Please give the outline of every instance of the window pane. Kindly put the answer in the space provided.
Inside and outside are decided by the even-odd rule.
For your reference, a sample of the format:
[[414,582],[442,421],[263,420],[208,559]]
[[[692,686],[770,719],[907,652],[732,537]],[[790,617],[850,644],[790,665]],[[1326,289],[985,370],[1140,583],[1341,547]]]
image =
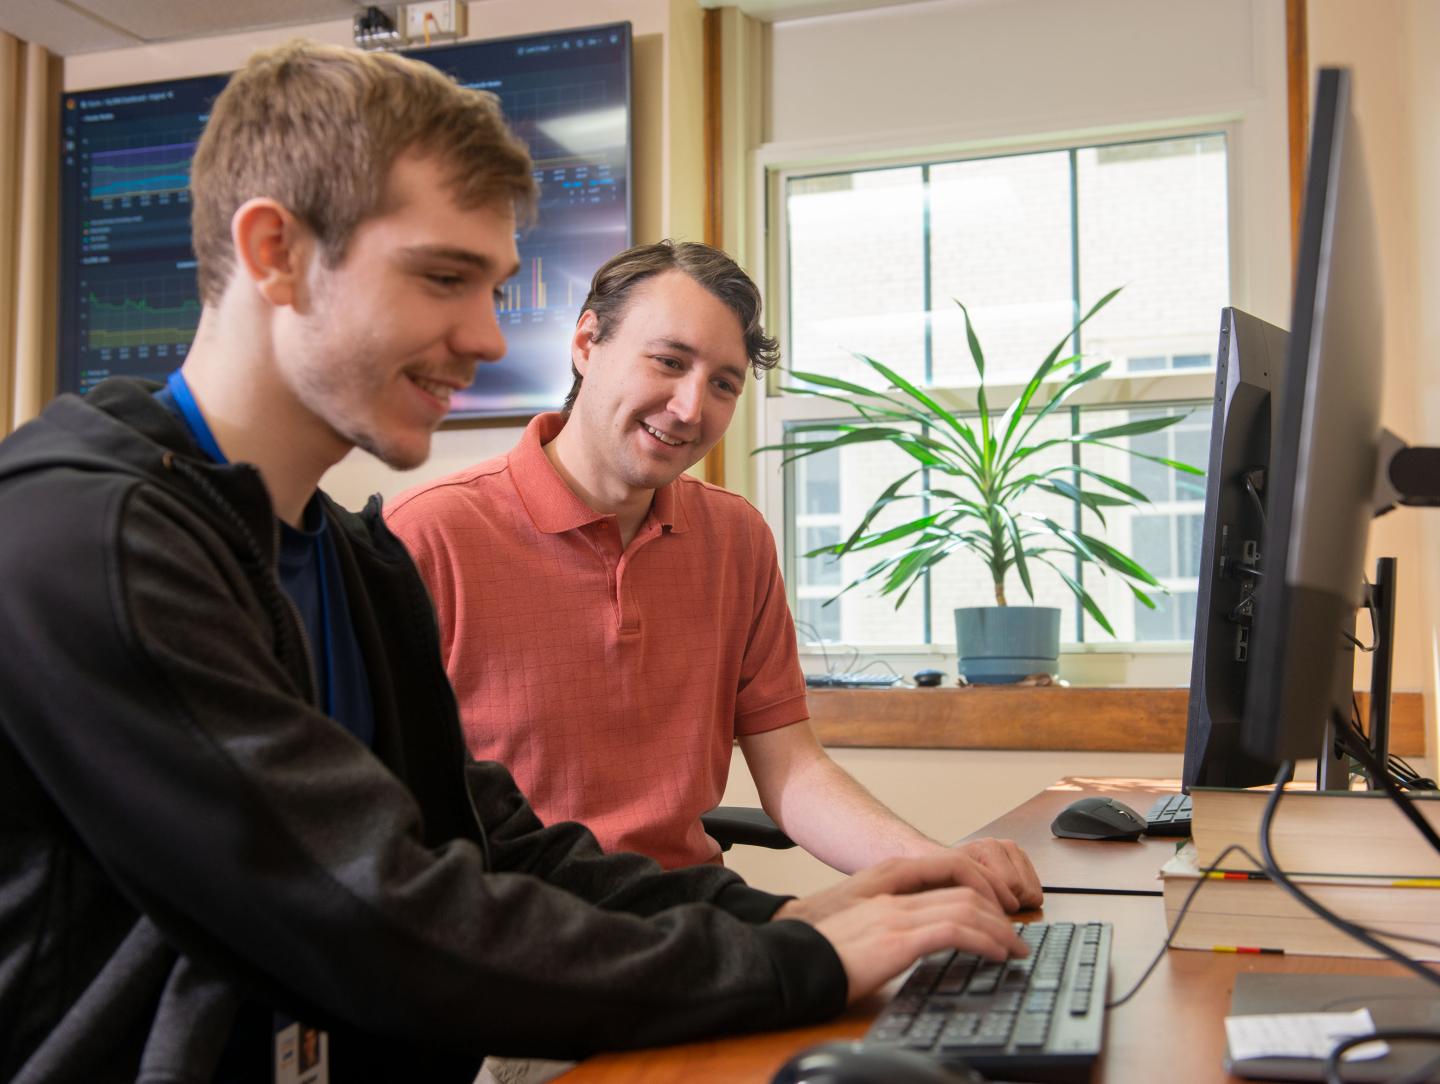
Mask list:
[[799,642],[807,644],[832,643],[840,641],[840,618],[838,604],[825,605],[825,597],[803,597],[796,600],[795,619]]
[[940,384],[973,384],[976,377],[957,300],[966,304],[985,353],[988,380],[1003,382],[1025,381],[1073,323],[1070,177],[1069,152],[1050,152],[935,165],[931,171],[931,212],[933,287],[933,382]]
[[1084,328],[1083,346],[1087,354],[1116,360],[1116,369],[1126,369],[1125,359],[1164,356],[1176,367],[1213,364],[1221,310],[1229,296],[1227,178],[1225,136],[1207,136],[1078,149],[1077,153],[1081,303],[1086,309],[1112,288],[1124,285],[1123,293]]
[[1156,605],[1154,610],[1147,608],[1137,600],[1133,601],[1134,611],[1135,639],[1139,641],[1174,640],[1192,640],[1194,633],[1196,594],[1194,590],[1179,590],[1171,595],[1151,596]]
[[[1132,508],[1105,508],[1105,525],[1090,511],[1084,516],[1085,529],[1135,560],[1174,594],[1168,597],[1152,588],[1140,588],[1158,604],[1154,612],[1137,600],[1120,574],[1092,563],[1085,566],[1082,580],[1122,641],[1189,639],[1193,625],[1195,580],[1203,521],[1205,478],[1178,472],[1169,467],[1130,456],[1123,449],[1193,463],[1203,469],[1207,462],[1210,414],[1206,405],[1137,409],[1092,409],[1081,412],[1081,427],[1084,432],[1159,416],[1179,416],[1184,419],[1167,429],[1112,441],[1114,449],[1081,444],[1082,465],[1145,492],[1153,503]],[[1087,614],[1084,622],[1085,638],[1106,641],[1111,637]],[[1094,479],[1086,479],[1086,488],[1112,496],[1115,492]]]
[[1176,543],[1176,576],[1192,580],[1198,575],[1203,527],[1203,509],[1201,513],[1181,514],[1175,517],[1177,534]]
[[[886,443],[853,446],[811,456],[794,463],[785,471],[790,507],[805,507],[795,488],[802,468],[828,457],[834,465],[818,468],[822,477],[832,472],[839,481],[840,503],[838,514],[797,515],[795,528],[787,532],[787,581],[792,585],[799,614],[802,600],[813,599],[817,605],[805,607],[805,612],[817,616],[816,626],[834,629],[833,639],[852,644],[918,644],[924,642],[924,589],[916,588],[897,611],[893,596],[880,597],[877,584],[857,587],[821,611],[818,604],[831,598],[892,549],[851,554],[837,561],[829,555],[805,558],[807,533],[823,528],[827,533],[823,540],[838,541],[856,529],[868,508],[892,481],[916,467],[914,460]],[[919,500],[894,502],[872,521],[872,529],[884,529],[902,524],[923,514]]]
[[[985,354],[988,381],[1002,384],[1026,380],[1072,322],[1107,291],[1123,284],[1119,297],[1084,328],[1082,350],[1092,360],[1111,359],[1116,373],[1161,373],[1213,366],[1219,311],[1229,298],[1227,141],[1222,133],[969,160],[849,171],[786,180],[787,365],[876,386],[875,374],[849,353],[867,353],[919,383],[964,387],[976,381],[957,299],[966,303]],[[820,604],[905,543],[839,560],[803,558],[805,551],[847,536],[891,480],[916,466],[889,445],[863,445],[808,459],[786,470],[786,566],[798,615],[815,624],[814,635],[858,645],[953,644],[953,608],[994,599],[993,583],[984,559],[958,551],[935,567],[898,612],[872,585],[856,587],[829,607]],[[1160,432],[1110,442],[1113,449],[1080,445],[1080,464],[1134,486],[1148,496],[1140,509],[1087,510],[1078,518],[1083,530],[1134,555],[1172,594],[1150,591],[1158,600],[1154,611],[1139,603],[1121,575],[1089,563],[1080,572],[1119,640],[1189,638],[1205,479],[1126,454],[1125,450],[1205,466],[1208,461],[1209,403],[1197,404],[1190,416]],[[1065,609],[1064,637],[1070,639],[1081,611],[1058,573],[1045,567],[1040,556],[1075,574],[1074,556],[1062,545],[1037,556],[1031,567],[1037,603]],[[1066,435],[1079,417],[1085,431],[1161,415],[1185,414],[1191,407],[1113,406],[1055,416],[1046,435]],[[1075,525],[1075,509],[1063,496],[1033,493],[1021,509]],[[871,528],[903,525],[928,507],[917,499],[887,507]],[[1067,442],[1029,466],[1069,465],[1072,448]],[[1030,601],[1012,568],[1004,586],[1011,604]],[[1092,617],[1078,623],[1082,639],[1110,638]],[[1101,481],[1081,478],[1084,488],[1114,495]]]
[[836,587],[841,586],[840,562],[827,555],[808,559],[803,556],[823,547],[832,546],[842,540],[837,515],[835,523],[810,525],[800,528],[800,545],[798,551],[803,561],[804,583],[810,585]]
[[849,355],[854,351],[872,356],[909,378],[923,380],[925,332],[924,245],[924,194],[921,168],[913,167],[792,179],[786,193],[789,254],[789,367],[874,384],[876,374]]
[[[1204,404],[1173,430],[1173,458],[1179,461],[1203,470],[1207,469],[1209,460],[1210,415],[1209,404]],[[1194,500],[1203,502],[1205,498],[1205,477],[1177,472],[1174,476],[1175,495],[1177,500]]]
[[839,460],[836,455],[820,454],[798,461],[794,467],[796,474],[796,485],[801,498],[797,505],[804,515],[838,515],[840,511],[840,491]]
[[1131,555],[1140,565],[1159,578],[1168,578],[1174,575],[1172,524],[1170,517],[1155,515],[1137,515],[1132,518],[1132,538]]

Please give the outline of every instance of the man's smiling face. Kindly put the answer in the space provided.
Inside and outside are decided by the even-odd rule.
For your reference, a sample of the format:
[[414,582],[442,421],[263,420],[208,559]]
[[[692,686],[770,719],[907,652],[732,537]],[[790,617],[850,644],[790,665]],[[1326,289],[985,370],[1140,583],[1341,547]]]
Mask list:
[[572,342],[572,359],[583,381],[566,428],[578,427],[593,470],[629,490],[653,490],[665,485],[702,458],[722,438],[732,418],[746,378],[748,362],[740,319],[728,306],[680,270],[668,270],[635,286],[615,324],[600,342],[594,339],[597,327],[593,312],[583,314]]
[[495,314],[498,290],[516,270],[515,218],[510,208],[457,206],[440,162],[407,154],[396,161],[387,184],[387,210],[359,224],[339,266],[326,268],[317,257],[308,268],[307,303],[282,320],[277,358],[285,382],[307,409],[345,443],[362,447],[393,467],[404,469],[419,465],[428,456],[431,434],[448,411],[452,393],[470,386],[479,363],[501,359],[506,345]]

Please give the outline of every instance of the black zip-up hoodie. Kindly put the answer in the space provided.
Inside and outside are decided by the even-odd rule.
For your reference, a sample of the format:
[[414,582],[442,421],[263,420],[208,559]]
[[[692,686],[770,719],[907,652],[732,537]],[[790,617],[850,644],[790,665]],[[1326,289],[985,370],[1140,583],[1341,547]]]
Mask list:
[[357,517],[326,500],[378,724],[372,752],[316,708],[311,662],[299,624],[275,576],[277,527],[267,493],[253,467],[211,465],[146,383],[112,379],[82,399],[64,395],[0,446],[0,1081],[211,1081],[224,1052],[268,1077],[272,1010],[330,1029],[331,1081],[410,1079],[470,1081],[484,1053],[568,1057],[726,1032],[813,1023],[844,1008],[846,976],[830,944],[805,923],[767,921],[782,902],[714,866],[666,873],[639,855],[604,855],[581,825],[541,825],[501,764],[469,762],[438,651],[432,608],[407,553],[382,522],[377,498]]

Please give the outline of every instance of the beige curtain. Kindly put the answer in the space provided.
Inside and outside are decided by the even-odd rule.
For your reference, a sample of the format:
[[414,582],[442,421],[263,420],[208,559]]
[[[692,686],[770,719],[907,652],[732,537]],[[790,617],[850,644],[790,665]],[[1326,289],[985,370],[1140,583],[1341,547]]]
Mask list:
[[36,415],[52,391],[56,338],[55,293],[58,210],[58,64],[43,47],[0,33],[0,435]]

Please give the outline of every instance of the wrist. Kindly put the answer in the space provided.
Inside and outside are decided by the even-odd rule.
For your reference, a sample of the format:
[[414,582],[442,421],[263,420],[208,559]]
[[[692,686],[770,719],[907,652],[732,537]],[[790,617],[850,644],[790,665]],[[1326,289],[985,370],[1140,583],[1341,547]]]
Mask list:
[[802,899],[793,898],[788,900],[777,909],[772,917],[772,921],[791,919],[810,923],[811,919],[807,916],[807,912]]

